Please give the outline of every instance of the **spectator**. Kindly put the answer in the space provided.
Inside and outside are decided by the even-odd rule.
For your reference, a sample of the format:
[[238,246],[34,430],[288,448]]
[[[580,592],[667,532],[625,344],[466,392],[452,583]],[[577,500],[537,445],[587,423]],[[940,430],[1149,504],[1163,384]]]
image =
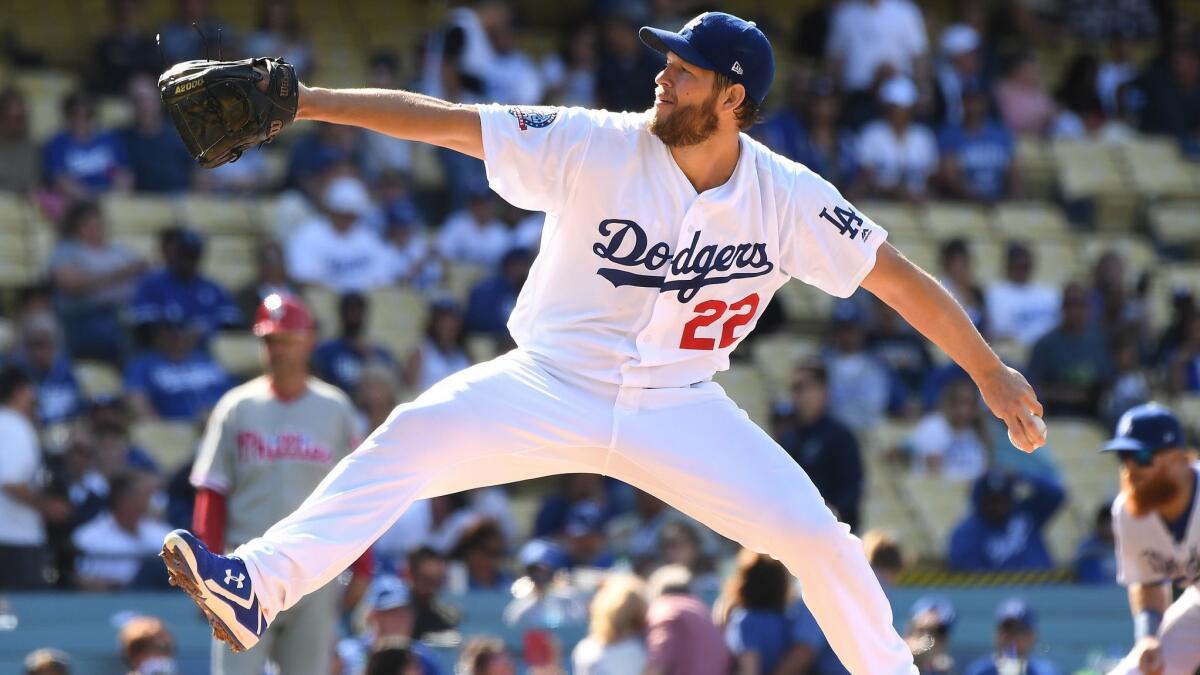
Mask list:
[[792,160],[803,164],[829,181],[845,189],[851,188],[856,174],[854,135],[838,126],[841,103],[832,80],[823,77],[813,80],[798,72],[790,82],[788,106],[773,115],[764,123],[756,127],[753,133],[776,152]]
[[904,568],[904,557],[899,545],[892,536],[879,530],[870,530],[862,535],[863,545],[868,562],[879,580],[884,591],[888,594],[895,587],[899,577]]
[[365,186],[357,178],[342,176],[331,180],[325,190],[323,204],[327,215],[315,217],[299,227],[286,243],[286,256],[288,271],[294,280],[301,283],[328,287],[336,292],[367,291],[384,285],[388,282],[383,242],[361,222],[373,207]]
[[455,630],[462,617],[461,611],[443,601],[440,596],[447,580],[447,561],[441,554],[429,547],[420,547],[409,553],[407,573],[414,613],[414,625],[412,639],[419,640],[430,634]]
[[1151,62],[1139,79],[1140,88],[1145,98],[1142,113],[1141,131],[1150,134],[1166,134],[1182,140],[1185,136],[1195,136],[1200,125],[1200,47],[1198,43],[1196,30],[1185,28],[1182,24],[1175,29],[1179,34],[1172,45]]
[[1116,250],[1107,250],[1099,256],[1093,268],[1093,289],[1091,295],[1091,314],[1105,334],[1111,338],[1121,335],[1128,335],[1140,341],[1147,331],[1145,324],[1145,309],[1141,300],[1137,295],[1140,291],[1131,288],[1124,259]]
[[133,185],[133,176],[130,170],[129,158],[124,145],[116,134],[97,130],[95,124],[96,108],[94,99],[82,92],[75,92],[66,97],[63,104],[63,117],[66,121],[66,129],[49,139],[43,150],[42,164],[45,180],[54,191],[67,200],[90,199],[112,190],[129,190]]
[[212,357],[200,348],[200,328],[173,317],[156,324],[152,348],[136,357],[128,364],[124,376],[124,385],[129,396],[130,406],[136,417],[143,419],[160,419],[190,422],[202,421],[221,396],[233,383],[230,377]]
[[371,651],[364,670],[364,675],[421,675],[421,669],[420,664],[412,651],[411,644],[408,640],[387,640],[375,645]]
[[172,125],[165,123],[164,110],[159,92],[151,78],[140,76],[131,80],[128,95],[133,107],[133,123],[120,132],[133,172],[135,189],[142,192],[173,193],[188,189],[191,182],[195,161],[184,145],[179,134]]
[[40,313],[25,317],[21,327],[22,338],[20,351],[14,355],[14,361],[26,369],[37,390],[37,417],[39,425],[48,426],[67,422],[82,410],[83,402],[83,393],[72,371],[72,364],[69,356],[61,347],[59,327],[52,314]]
[[15,87],[0,91],[0,189],[12,192],[27,193],[32,191],[40,174],[40,160],[38,148],[30,138],[28,122],[28,109],[23,95]]
[[713,622],[707,606],[690,593],[691,573],[680,565],[668,565],[657,570],[647,582],[647,594],[650,600],[646,618],[647,630],[647,667],[644,675],[729,675],[733,666],[733,660],[720,630]]
[[720,589],[720,580],[715,571],[714,560],[705,552],[705,544],[712,544],[703,540],[699,523],[690,522],[680,517],[663,525],[660,532],[658,546],[662,553],[662,561],[667,565],[678,565],[687,568],[692,575],[691,588],[698,593],[714,596]]
[[615,561],[611,552],[608,548],[604,524],[604,514],[601,505],[592,501],[581,501],[572,505],[568,513],[563,533],[563,546],[566,556],[566,567],[573,569],[580,567],[585,567],[605,569],[611,567]]
[[1030,346],[1049,331],[1058,323],[1060,314],[1060,297],[1058,292],[1049,286],[1035,282],[1033,276],[1035,260],[1033,250],[1022,242],[1010,242],[1005,253],[1005,277],[990,284],[986,293],[987,323],[990,337],[995,340],[1014,340],[1021,345]]
[[110,590],[130,587],[139,577],[162,566],[156,558],[165,537],[172,529],[169,525],[151,514],[151,498],[159,487],[159,479],[152,474],[132,471],[119,474],[111,481],[109,488],[109,508],[76,530],[71,538],[79,552],[77,563],[77,582],[84,590]]
[[[837,6],[833,11],[829,33],[826,40],[825,51],[829,71],[837,76],[842,90],[847,92],[847,122],[856,127],[866,120],[872,109],[872,93],[877,84],[898,75],[917,82],[923,89],[928,85],[930,72],[927,35],[921,10],[909,0],[851,0]],[[910,105],[917,103],[917,91],[914,86]]]
[[1117,566],[1111,504],[1105,501],[1096,511],[1093,530],[1078,546],[1073,566],[1075,570],[1077,582],[1087,584],[1116,584]]
[[1033,476],[1019,476],[992,470],[976,480],[971,491],[971,513],[955,527],[950,536],[947,564],[952,570],[981,572],[1047,570],[1054,566],[1043,538],[1043,530],[1064,502],[1065,493],[1060,486],[1045,479]]
[[924,416],[914,429],[907,442],[914,455],[916,471],[943,477],[952,481],[974,481],[989,467],[992,450],[988,422],[976,388],[969,380],[954,380],[943,388],[939,410]]
[[868,335],[867,343],[870,353],[889,367],[900,381],[909,394],[919,393],[923,383],[933,367],[933,363],[927,341],[918,333],[893,309],[882,301],[875,301],[874,306],[875,323]]
[[1200,315],[1194,315],[1189,320],[1180,343],[1170,354],[1167,360],[1166,377],[1166,385],[1167,391],[1174,395],[1186,392],[1195,392],[1200,391]]
[[604,580],[591,602],[588,635],[575,646],[572,655],[573,672],[577,675],[619,675],[644,672],[647,662],[647,654],[644,638],[647,608],[642,580],[633,575],[615,575]]
[[646,12],[636,3],[623,3],[606,15],[600,23],[598,66],[596,72],[596,101],[600,108],[612,111],[642,111],[651,106],[653,101],[653,90],[644,83],[651,82],[663,67],[662,59],[642,45],[637,37],[639,27],[646,24]]
[[[300,189],[314,204],[323,204],[322,190],[326,188],[329,180],[334,177],[357,177],[365,164],[365,131],[357,127],[321,122],[316,122],[310,134],[299,137],[292,146],[285,183],[286,187]],[[288,231],[281,238],[288,238]]]
[[910,612],[905,640],[913,654],[919,672],[923,675],[950,675],[957,672],[955,660],[949,649],[950,635],[956,619],[955,608],[948,599],[937,596],[922,596],[913,605]]
[[566,564],[566,554],[554,544],[544,539],[531,539],[522,546],[517,557],[524,573],[523,577],[513,584],[513,600],[504,608],[502,617],[505,625],[525,630],[537,630],[582,624],[586,620],[587,608],[574,589],[555,573]]
[[[364,161],[367,174],[382,183],[387,175],[403,175],[412,171],[412,142],[374,131],[364,131],[363,138]],[[404,85],[399,61],[393,52],[378,52],[370,56],[368,65],[367,86],[374,88],[389,89],[403,89]]]
[[1064,3],[1065,14],[1064,23],[1073,35],[1087,44],[1117,38],[1145,40],[1157,37],[1160,32],[1160,24],[1156,11],[1155,3],[1144,0],[1125,0],[1121,2],[1094,2],[1076,1]]
[[295,296],[299,295],[296,285],[288,276],[282,246],[276,241],[269,239],[260,241],[256,250],[257,279],[235,293],[235,302],[242,317],[251,317],[267,296],[274,294]]
[[1197,314],[1197,306],[1192,289],[1182,285],[1171,290],[1171,317],[1167,326],[1159,337],[1154,353],[1154,364],[1164,364],[1185,339],[1193,319]]
[[465,327],[468,332],[489,334],[501,340],[502,344],[511,340],[507,327],[508,318],[516,304],[518,295],[529,273],[532,263],[532,254],[528,249],[512,248],[501,259],[498,273],[481,281],[471,289],[465,319]]
[[986,310],[985,297],[975,278],[971,253],[966,240],[959,238],[949,240],[942,244],[939,255],[941,271],[939,280],[964,309],[977,328],[985,328]]
[[79,526],[93,519],[108,507],[110,490],[108,478],[99,470],[93,437],[85,425],[73,425],[59,454],[47,456],[45,464],[47,472],[44,493],[61,501],[66,505],[63,517],[57,522],[46,522],[47,541],[59,575],[58,586],[64,588],[74,588],[76,547],[72,541],[72,535]]
[[564,34],[557,53],[553,53],[544,58],[541,65],[541,72],[546,88],[546,102],[552,105],[596,108],[598,61],[597,57],[598,31],[596,25],[589,22],[581,22],[572,26],[569,33]]
[[340,640],[337,647],[337,653],[342,665],[341,673],[348,675],[360,673],[374,645],[382,642],[397,641],[409,641],[415,659],[420,665],[419,675],[439,675],[443,672],[429,652],[419,643],[411,642],[414,625],[414,615],[408,586],[399,578],[390,574],[381,574],[373,580],[367,596],[368,607],[364,630],[358,634]]
[[172,227],[160,232],[160,249],[164,262],[163,268],[142,278],[137,287],[131,311],[135,323],[143,327],[160,322],[188,323],[198,329],[203,344],[219,329],[236,327],[242,323],[242,317],[227,290],[200,273],[200,266],[204,250],[203,240],[197,231],[182,227]]
[[875,427],[881,420],[888,406],[891,391],[892,375],[886,366],[865,350],[865,317],[860,309],[851,302],[840,302],[834,306],[831,322],[831,348],[824,360],[828,375],[828,407],[833,417],[856,433],[864,433]]
[[729,578],[714,610],[725,630],[725,641],[734,655],[736,672],[751,675],[766,675],[774,672],[782,662],[793,663],[792,651],[799,648],[795,643],[786,611],[789,601],[791,576],[783,564],[769,556],[744,549],[737,556],[735,573]]
[[171,675],[179,671],[175,659],[175,647],[174,638],[165,624],[157,618],[146,616],[137,616],[125,622],[118,635],[118,647],[121,658],[132,674],[141,675]]
[[[849,675],[849,671],[844,667],[830,646],[827,639],[812,614],[802,600],[796,600],[788,610],[787,618],[790,624],[790,633],[788,637],[792,642],[792,646],[783,660],[773,672],[784,673],[804,673],[812,675]],[[748,672],[767,672],[761,670]]]
[[534,522],[533,537],[552,537],[561,534],[564,530],[570,509],[574,504],[586,501],[605,503],[605,489],[603,478],[596,474],[580,473],[582,474],[566,474],[560,477],[558,489],[546,495],[539,506]]
[[518,48],[512,16],[512,8],[506,3],[499,3],[497,18],[487,29],[494,53],[488,74],[487,91],[489,100],[521,105],[536,105],[542,103],[545,93],[545,88],[541,72],[527,53]]
[[64,325],[67,348],[74,357],[119,361],[127,351],[127,342],[120,316],[121,311],[134,296],[136,280],[145,272],[146,264],[124,247],[109,242],[102,213],[95,203],[79,202],[68,210],[60,231],[61,237],[48,262],[49,274],[55,289],[55,308]]
[[66,653],[56,649],[48,648],[41,648],[29,653],[23,661],[24,675],[70,675],[70,660]]
[[303,80],[310,78],[315,69],[313,61],[312,49],[305,28],[300,22],[294,2],[290,0],[263,0],[258,18],[256,31],[246,38],[244,52],[253,55],[269,55],[281,57],[294,66],[298,77]]
[[427,320],[424,340],[410,355],[405,367],[405,381],[408,387],[419,393],[424,391],[446,377],[471,365],[471,360],[466,351],[465,340],[464,320],[460,306],[452,300],[444,299],[431,302],[429,316]]
[[361,372],[354,398],[359,417],[359,428],[364,430],[378,428],[391,413],[399,402],[399,383],[394,369],[377,362],[366,364]]
[[1102,403],[1102,415],[1107,427],[1114,427],[1120,416],[1128,409],[1152,400],[1152,389],[1150,379],[1147,373],[1142,367],[1138,342],[1134,336],[1118,333],[1114,337],[1111,343],[1111,355],[1114,371],[1111,384],[1104,395]]
[[683,556],[686,551],[673,549],[674,544],[668,546],[663,534],[668,525],[679,522],[687,525],[677,532],[684,539],[696,538],[698,543],[693,560],[671,560],[689,567],[712,555],[717,548],[710,531],[676,510],[649,493],[635,489],[632,496],[632,509],[628,512],[613,517],[608,524],[609,543],[615,555],[630,562],[635,572],[644,576],[648,574],[666,558],[672,558],[676,555]]
[[984,92],[986,103],[986,94],[991,88],[984,72],[984,65],[979,33],[968,23],[956,23],[945,28],[941,34],[940,45],[942,60],[935,72],[936,88],[936,119],[942,125],[954,128],[964,125],[965,111],[964,94],[968,91]]
[[144,5],[143,0],[110,0],[109,5],[110,28],[99,38],[94,48],[93,73],[88,79],[89,83],[99,94],[118,95],[125,92],[131,79],[140,74],[155,77],[163,70],[162,58],[155,45],[153,37],[142,29],[142,12]]
[[461,593],[477,590],[507,590],[515,579],[503,569],[505,553],[505,535],[499,524],[488,518],[482,518],[465,529],[451,552],[451,578],[462,578],[466,583],[451,591]]
[[364,367],[371,363],[379,363],[395,368],[395,360],[384,347],[369,340],[366,335],[368,320],[368,300],[362,293],[348,292],[340,296],[338,308],[340,328],[339,337],[323,343],[317,347],[313,355],[314,371],[317,376],[351,394],[356,391],[360,375]]
[[235,47],[237,43],[230,28],[212,14],[210,0],[177,0],[175,16],[159,30],[162,58],[169,64],[193,59],[222,58],[220,47]]
[[913,109],[918,100],[917,88],[910,79],[898,76],[888,80],[880,87],[879,98],[884,107],[883,117],[864,125],[858,140],[856,159],[861,168],[859,179],[869,197],[878,198],[904,199],[917,202],[925,197],[928,180],[937,168],[938,156],[936,138],[927,127],[913,121]]
[[1032,675],[1057,675],[1058,671],[1052,663],[1034,656],[1034,648],[1036,644],[1036,614],[1022,599],[1012,598],[999,605],[996,614],[997,625],[995,630],[993,655],[983,657],[972,663],[964,671],[965,675],[997,675],[1014,671]]
[[455,673],[462,675],[516,675],[517,671],[514,660],[501,639],[488,636],[476,636],[467,641],[463,648],[459,658]]
[[32,423],[37,405],[35,387],[21,368],[9,365],[0,369],[0,487],[0,568],[5,571],[0,577],[0,590],[29,590],[45,586],[43,571],[46,561],[46,521],[53,523],[67,520],[71,509],[66,502],[43,493],[38,484],[42,467],[42,458],[35,429]]
[[794,368],[791,387],[795,424],[779,438],[779,443],[806,473],[837,517],[856,531],[858,525],[863,483],[863,469],[859,445],[852,431],[830,414],[828,376],[825,366],[818,361],[800,363]]
[[132,443],[127,421],[118,421],[106,419],[106,414],[97,412],[107,406],[126,408],[123,399],[112,399],[108,401],[101,399],[99,403],[94,402],[89,417],[93,448],[95,452],[95,467],[100,474],[110,481],[118,474],[126,470],[137,470],[154,474],[160,473],[160,469],[154,459],[143,449]]
[[962,124],[948,126],[942,130],[939,140],[941,159],[940,171],[943,188],[950,197],[991,204],[1015,195],[1018,176],[1016,170],[1014,140],[1005,128],[988,116],[988,100],[986,92],[975,85],[968,85],[961,91]]
[[437,249],[430,244],[420,227],[415,210],[408,201],[399,201],[391,204],[386,210],[385,234],[386,238],[385,259],[386,277],[393,283],[408,286],[418,291],[429,292],[439,285],[445,274],[445,266]]
[[1089,320],[1089,310],[1087,296],[1082,286],[1073,282],[1064,286],[1062,298],[1062,319],[1058,326],[1041,337],[1033,346],[1028,369],[1029,380],[1037,392],[1047,415],[1071,415],[1093,417],[1097,416],[1099,399],[1103,388],[1110,378],[1112,367],[1104,334],[1096,330]]
[[1092,53],[1082,53],[1075,56],[1068,64],[1055,94],[1060,110],[1052,123],[1050,133],[1055,138],[1086,140],[1096,138],[1105,120],[1103,108],[1097,89],[1097,83],[1099,76],[1099,62]]
[[441,256],[450,261],[492,267],[499,262],[512,245],[512,235],[498,216],[499,199],[490,189],[482,188],[472,192],[468,208],[450,215],[442,227],[438,236],[437,247]]
[[1012,61],[1004,78],[997,84],[995,93],[997,106],[1003,126],[1018,136],[1040,136],[1046,134],[1057,113],[1057,105],[1045,90],[1036,58],[1031,54],[1020,54]]

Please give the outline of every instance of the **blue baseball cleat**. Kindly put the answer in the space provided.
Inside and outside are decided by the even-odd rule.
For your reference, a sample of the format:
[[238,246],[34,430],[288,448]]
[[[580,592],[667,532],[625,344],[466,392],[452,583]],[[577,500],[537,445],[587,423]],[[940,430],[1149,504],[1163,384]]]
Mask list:
[[239,558],[214,554],[198,539],[186,530],[178,529],[166,535],[161,555],[167,567],[171,584],[183,589],[203,611],[213,628],[215,637],[230,644],[233,651],[238,652],[249,649],[257,643],[268,626],[251,586],[251,582],[244,563]]

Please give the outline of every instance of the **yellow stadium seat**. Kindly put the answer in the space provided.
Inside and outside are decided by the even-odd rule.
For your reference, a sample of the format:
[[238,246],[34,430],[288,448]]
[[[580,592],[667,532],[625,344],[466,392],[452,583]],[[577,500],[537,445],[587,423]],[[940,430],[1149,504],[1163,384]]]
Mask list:
[[998,236],[1004,239],[1035,240],[1039,243],[1048,236],[1061,238],[1069,236],[1068,225],[1060,209],[1051,203],[1032,201],[1015,201],[999,203],[992,212],[992,225]]
[[259,229],[256,225],[257,220],[251,220],[251,212],[247,201],[241,199],[211,195],[189,194],[180,201],[181,215],[185,222],[208,233],[257,234]]
[[[1080,543],[1086,533],[1074,509],[1064,507],[1060,509],[1048,525],[1043,536],[1054,562],[1059,566],[1067,566],[1071,564]],[[1077,498],[1072,494],[1071,499]]]
[[1179,417],[1181,422],[1190,433],[1194,436],[1200,435],[1200,394],[1184,394],[1177,397],[1172,402],[1172,406]]
[[16,193],[4,191],[0,191],[0,232],[11,232],[18,229],[22,230],[26,227],[28,219],[28,213],[25,202],[22,196]]
[[1152,246],[1144,237],[1128,235],[1109,235],[1095,235],[1083,238],[1080,255],[1081,262],[1084,266],[1083,273],[1090,275],[1092,267],[1102,254],[1110,250],[1118,252],[1124,260],[1127,274],[1133,279],[1144,270],[1151,269],[1158,264],[1158,257]]
[[740,408],[744,410],[755,423],[764,428],[769,428],[772,408],[766,382],[761,373],[754,366],[731,365],[728,370],[717,373],[713,379],[721,386]]
[[177,217],[175,206],[168,198],[138,195],[110,194],[103,199],[103,207],[109,228],[115,235],[120,233],[153,234],[176,223]]
[[488,268],[484,266],[458,262],[447,262],[443,264],[445,272],[442,285],[448,293],[461,302],[465,303],[472,287],[484,278],[488,273]]
[[752,360],[762,374],[773,398],[784,399],[789,397],[793,367],[802,360],[817,356],[820,350],[819,341],[814,338],[801,336],[788,332],[764,336],[753,340],[750,346]]
[[1166,137],[1147,137],[1134,139],[1118,146],[1135,189],[1144,197],[1153,198],[1165,196],[1186,196],[1194,193],[1194,187],[1187,169],[1187,165],[1176,142]]
[[1045,419],[1047,426],[1047,446],[1065,473],[1069,473],[1075,466],[1097,461],[1099,449],[1109,437],[1108,432],[1099,424],[1090,420],[1070,418],[1050,417]]
[[908,503],[894,492],[886,490],[877,490],[866,493],[862,507],[862,530],[880,530],[892,535],[907,555],[917,559],[926,560],[941,557],[944,542],[935,542]]
[[250,377],[258,375],[263,369],[260,340],[252,334],[244,332],[219,333],[213,340],[211,345],[213,354],[218,363],[227,371],[235,376]]
[[784,284],[777,292],[777,296],[782,305],[785,314],[790,321],[820,325],[824,325],[827,321],[834,301],[833,297],[816,288],[797,280],[793,280]]
[[942,240],[954,237],[974,238],[988,235],[990,231],[986,214],[983,209],[975,205],[947,202],[931,202],[926,207],[923,214],[926,230],[936,239]]
[[125,97],[104,97],[98,103],[96,115],[97,125],[104,129],[118,129],[130,125],[133,120],[133,106]]
[[187,422],[160,420],[146,420],[135,423],[131,429],[131,437],[136,444],[146,450],[165,472],[169,474],[177,470],[193,457],[199,441],[199,435],[194,424]]
[[1047,143],[1039,138],[1025,136],[1018,139],[1016,150],[1015,163],[1021,176],[1022,186],[1026,193],[1037,198],[1045,199],[1053,197],[1054,187],[1055,166]]
[[1188,201],[1179,201],[1159,204],[1152,207],[1149,213],[1149,221],[1155,236],[1160,243],[1171,245],[1193,245],[1200,244],[1200,202]]
[[909,240],[921,236],[922,229],[916,213],[912,207],[902,202],[886,201],[863,201],[856,204],[862,213],[887,231],[890,239],[901,240]]
[[467,338],[465,347],[470,360],[474,363],[478,363],[487,361],[497,356],[498,349],[496,341],[493,337],[486,335],[474,335]]
[[121,373],[114,367],[106,363],[91,361],[80,361],[75,363],[72,372],[79,383],[83,393],[88,398],[110,395],[121,395],[123,388]]
[[118,232],[113,234],[111,238],[113,243],[126,248],[140,258],[147,261],[157,261],[160,257],[160,247],[157,235],[149,234],[139,234]]
[[404,359],[420,342],[424,332],[428,310],[428,301],[422,296],[407,289],[389,287],[372,290],[368,295],[369,311],[367,335],[370,339],[379,342],[389,349],[395,358]]
[[1058,140],[1051,144],[1051,153],[1054,158],[1060,188],[1067,199],[1076,199],[1096,196],[1102,193],[1106,195],[1129,193],[1122,171],[1115,154],[1110,147],[1095,143],[1070,140]]
[[952,482],[942,477],[910,475],[904,478],[901,485],[915,513],[924,523],[932,540],[936,545],[944,547],[953,528],[968,511],[970,481]]
[[303,294],[305,302],[317,323],[317,329],[319,337],[324,340],[336,337],[339,330],[338,307],[338,295],[330,289],[314,286],[306,289]]

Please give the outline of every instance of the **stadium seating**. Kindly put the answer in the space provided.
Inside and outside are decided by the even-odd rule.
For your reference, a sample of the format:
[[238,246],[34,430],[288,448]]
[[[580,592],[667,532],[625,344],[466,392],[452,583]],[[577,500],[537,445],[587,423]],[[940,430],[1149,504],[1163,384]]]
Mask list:
[[102,205],[110,231],[118,238],[125,234],[153,234],[176,222],[177,214],[172,201],[164,197],[113,193],[106,196],[102,201]]
[[216,361],[230,374],[243,378],[254,376],[262,372],[263,366],[260,341],[254,336],[245,332],[219,333],[211,342],[211,348]]
[[762,385],[762,376],[758,369],[751,366],[733,364],[728,370],[717,373],[713,378],[748,415],[755,423],[764,428],[770,428],[771,416],[771,401],[766,390]]
[[422,296],[408,289],[388,287],[372,290],[368,295],[370,310],[366,333],[369,339],[385,346],[397,358],[406,358],[409,353],[419,345],[424,333],[428,311],[428,301]]
[[123,390],[123,384],[120,372],[112,366],[106,363],[91,361],[80,361],[75,363],[72,371],[79,384],[82,391],[89,399],[104,396],[121,395]]
[[754,339],[749,346],[753,363],[758,369],[773,399],[777,400],[790,398],[790,390],[792,374],[792,366],[802,360],[817,356],[820,349],[820,343],[814,338],[787,333],[778,333]]
[[134,424],[131,430],[131,436],[135,444],[144,449],[168,475],[179,469],[186,462],[190,462],[196,450],[199,438],[198,432],[194,423],[163,420],[144,420]]

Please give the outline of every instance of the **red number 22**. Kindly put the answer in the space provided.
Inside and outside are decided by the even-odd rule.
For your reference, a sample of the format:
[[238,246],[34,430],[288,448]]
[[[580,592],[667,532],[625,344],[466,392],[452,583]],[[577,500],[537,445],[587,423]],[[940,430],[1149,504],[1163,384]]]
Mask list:
[[739,312],[731,316],[723,323],[719,345],[720,349],[728,347],[735,341],[734,330],[749,323],[757,312],[759,301],[758,294],[752,294],[731,304],[718,300],[709,300],[698,304],[693,308],[697,316],[685,324],[680,343],[680,349],[710,351],[718,346],[716,338],[695,336],[697,329],[706,327],[718,321],[727,310]]

